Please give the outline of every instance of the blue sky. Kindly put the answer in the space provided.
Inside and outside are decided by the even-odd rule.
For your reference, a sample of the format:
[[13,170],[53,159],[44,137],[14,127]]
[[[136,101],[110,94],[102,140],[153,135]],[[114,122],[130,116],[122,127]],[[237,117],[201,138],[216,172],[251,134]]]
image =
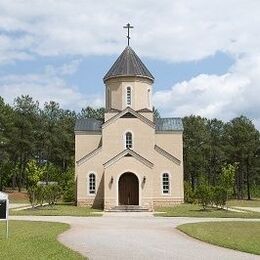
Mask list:
[[[0,73],[0,76],[11,74],[19,75],[30,74],[39,74],[43,72],[47,66],[59,67],[69,63],[76,59],[80,60],[77,70],[71,75],[65,75],[64,78],[68,84],[72,85],[78,88],[80,92],[87,95],[100,93],[102,95],[104,88],[103,77],[117,58],[117,55],[110,55],[94,56],[93,55],[83,58],[77,56],[69,57],[53,57],[45,58],[38,56],[34,60],[24,61],[19,61],[8,64],[2,65]],[[203,73],[219,75],[225,74],[234,62],[234,60],[231,56],[221,52],[218,52],[214,55],[198,61],[186,62],[180,62],[176,63],[143,57],[141,57],[142,60],[151,72],[155,78],[154,87],[153,85],[154,91],[162,90],[166,90],[171,86],[179,82],[186,81]],[[125,33],[123,30],[121,34]],[[122,51],[124,48],[122,45]]]
[[102,107],[104,99],[103,95],[104,87],[102,79],[104,75],[126,46],[126,32],[122,27],[129,22],[136,27],[132,30],[130,44],[155,77],[153,96],[153,105],[159,109],[162,116],[184,116],[192,114],[221,119],[226,121],[242,114],[248,116],[260,129],[260,103],[258,98],[260,91],[260,43],[259,32],[260,18],[259,14],[260,4],[258,0],[245,1],[229,0],[208,1],[204,0],[191,1],[185,0],[161,0],[91,1],[53,0],[23,1],[16,0],[12,1],[0,1],[0,94],[8,103],[12,103],[15,97],[24,94],[29,94],[42,105],[46,102],[52,100],[60,103],[61,107],[78,110],[88,105]]

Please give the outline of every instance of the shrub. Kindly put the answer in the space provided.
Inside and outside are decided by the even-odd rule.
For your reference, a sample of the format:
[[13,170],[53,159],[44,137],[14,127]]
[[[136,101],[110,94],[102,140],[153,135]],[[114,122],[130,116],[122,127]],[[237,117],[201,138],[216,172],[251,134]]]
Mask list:
[[197,199],[198,204],[200,204],[203,208],[205,210],[207,206],[211,203],[212,199],[212,187],[204,182],[200,184],[199,184],[196,190],[195,195]]
[[63,200],[66,202],[75,202],[76,198],[76,184],[74,180],[72,180],[68,182],[66,186],[64,191]]
[[35,207],[36,202],[36,198],[37,184],[41,177],[43,173],[43,169],[39,166],[35,160],[32,160],[27,163],[26,167],[27,183],[28,189],[27,189],[30,202],[33,208]]
[[195,198],[194,197],[195,195],[192,189],[192,187],[190,183],[186,181],[184,183],[184,198],[185,202],[189,203],[193,203]]
[[42,206],[44,202],[46,196],[46,192],[45,187],[44,185],[38,185],[36,189],[36,194],[35,192],[37,204],[40,204]]
[[225,206],[227,199],[227,191],[224,187],[220,186],[215,186],[217,187],[214,187],[212,195],[212,201],[215,206],[218,206],[223,208]]
[[252,197],[256,198],[260,198],[260,187],[259,183],[258,185],[255,183],[253,183],[252,186],[251,190],[252,188]]
[[27,192],[29,200],[32,206],[32,208],[34,208],[36,204],[36,191],[37,187],[33,186],[32,187],[28,187]]
[[46,201],[47,201],[49,205],[55,205],[60,197],[61,197],[61,187],[57,184],[50,184],[45,186],[45,195]]

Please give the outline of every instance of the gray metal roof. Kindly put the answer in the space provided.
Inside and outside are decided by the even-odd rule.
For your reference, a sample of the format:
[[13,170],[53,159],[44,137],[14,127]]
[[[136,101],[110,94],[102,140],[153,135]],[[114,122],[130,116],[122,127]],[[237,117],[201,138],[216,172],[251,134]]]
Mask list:
[[137,76],[149,78],[150,80],[154,81],[154,77],[152,75],[143,63],[140,58],[139,58],[131,47],[127,46],[115,62],[107,73],[103,78],[104,82],[110,78],[121,76]]
[[77,119],[76,122],[74,130],[77,131],[101,131],[102,122],[97,120],[93,118],[86,118],[84,119]]
[[180,118],[157,118],[155,121],[156,127],[156,131],[183,131],[183,126],[182,119]]
[[[156,130],[157,131],[183,131],[183,126],[182,119],[180,118],[158,118],[155,120]],[[93,118],[88,118],[84,119],[77,119],[76,122],[74,130],[77,131],[101,131],[103,123]]]

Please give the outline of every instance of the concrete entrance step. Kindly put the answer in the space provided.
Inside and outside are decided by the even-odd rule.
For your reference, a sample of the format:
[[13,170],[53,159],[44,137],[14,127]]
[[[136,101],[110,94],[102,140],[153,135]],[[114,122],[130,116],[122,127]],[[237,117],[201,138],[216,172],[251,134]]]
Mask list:
[[109,210],[105,210],[108,212],[149,212],[149,209],[148,208],[136,205],[119,205],[121,206],[116,206],[113,208]]

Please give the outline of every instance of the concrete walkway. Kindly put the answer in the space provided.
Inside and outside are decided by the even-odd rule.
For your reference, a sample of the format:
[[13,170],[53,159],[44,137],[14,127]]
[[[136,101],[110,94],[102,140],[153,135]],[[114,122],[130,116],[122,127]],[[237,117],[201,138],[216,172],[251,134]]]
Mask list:
[[239,207],[235,206],[237,207],[232,207],[236,209],[249,211],[260,212],[260,207]]
[[69,223],[72,228],[59,236],[59,241],[74,250],[79,252],[90,259],[185,259],[219,259],[223,260],[240,259],[260,259],[258,256],[240,252],[211,245],[192,238],[175,229],[176,226],[186,223],[191,223],[207,221],[260,221],[260,220],[231,219],[209,218],[211,219],[201,218],[176,218],[154,217],[148,214],[126,214],[114,213],[112,214],[106,213],[104,217],[80,217],[52,216],[48,217],[30,216],[11,216],[10,219],[17,220],[44,221]]
[[22,208],[22,209],[26,207],[30,207],[30,204],[26,203],[28,204],[22,203],[10,203],[9,205],[9,209],[18,209]]

